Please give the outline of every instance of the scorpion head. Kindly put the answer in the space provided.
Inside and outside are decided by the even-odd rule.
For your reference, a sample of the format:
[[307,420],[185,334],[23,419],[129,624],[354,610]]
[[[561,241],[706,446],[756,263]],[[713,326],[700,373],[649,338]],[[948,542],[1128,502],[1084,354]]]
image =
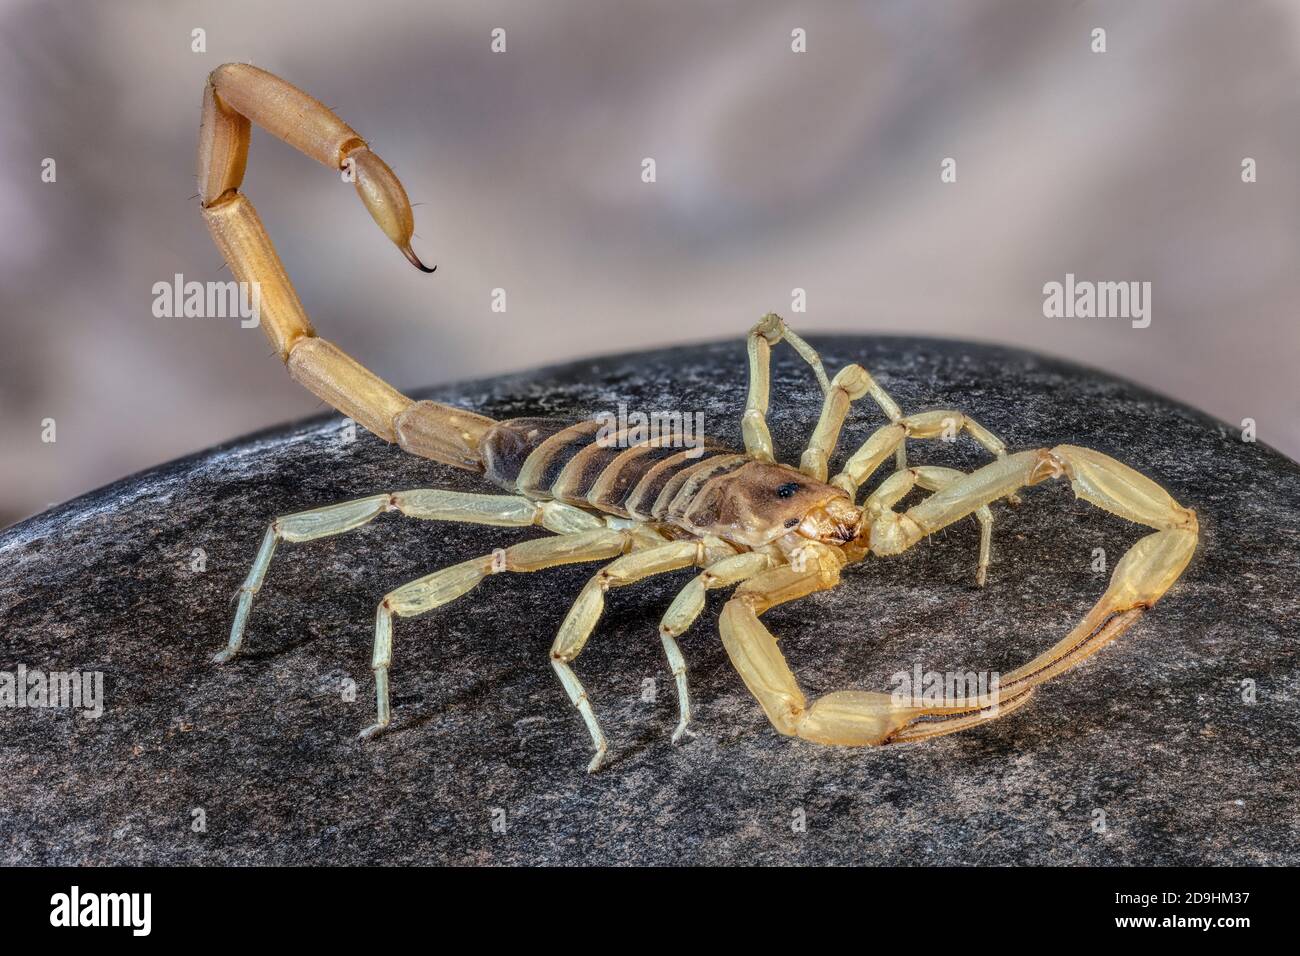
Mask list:
[[708,482],[687,509],[685,517],[694,530],[715,535],[748,547],[760,547],[791,533],[827,544],[842,545],[854,540],[860,531],[861,513],[843,491],[784,465],[750,461],[739,468]]

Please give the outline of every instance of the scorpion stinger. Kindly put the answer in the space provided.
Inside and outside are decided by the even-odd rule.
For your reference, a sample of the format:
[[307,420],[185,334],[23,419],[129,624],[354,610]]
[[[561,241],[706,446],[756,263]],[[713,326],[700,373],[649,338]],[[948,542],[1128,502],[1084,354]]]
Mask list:
[[[1026,705],[1038,685],[1072,667],[1120,634],[1163,595],[1185,568],[1197,545],[1196,517],[1147,477],[1098,452],[1070,445],[1010,455],[999,437],[961,411],[941,410],[906,415],[869,372],[854,363],[829,378],[818,353],[774,314],[764,316],[748,335],[749,388],[742,420],[744,451],[729,450],[681,427],[650,438],[627,428],[610,437],[602,420],[513,419],[505,422],[431,401],[413,402],[314,332],[256,213],[240,191],[252,121],[333,169],[353,163],[358,192],[380,227],[414,265],[426,269],[409,247],[414,221],[402,184],[354,131],[312,97],[265,71],[235,63],[214,70],[205,89],[199,172],[204,218],[237,278],[262,285],[262,326],[295,380],[387,442],[449,466],[475,471],[507,493],[491,495],[421,489],[387,492],[271,520],[239,596],[228,644],[215,658],[227,662],[241,651],[252,605],[279,542],[305,542],[345,532],[392,510],[419,519],[544,529],[554,536],[524,541],[419,577],[385,595],[376,608],[372,662],[377,719],[361,733],[371,738],[389,726],[395,619],[421,615],[467,596],[490,575],[605,561],[576,598],[551,645],[550,663],[596,748],[589,770],[601,766],[609,746],[590,697],[572,667],[599,622],[608,590],[684,568],[698,568],[659,622],[659,634],[678,691],[679,713],[672,740],[681,741],[691,719],[686,664],[677,640],[702,613],[708,590],[737,587],[718,621],[722,640],[735,667],[778,731],[825,744],[868,745],[913,741],[973,727]],[[848,689],[808,702],[760,616],[773,607],[837,585],[846,564],[905,551],[930,534],[973,514],[981,525],[976,583],[985,584],[990,561],[993,504],[1049,477],[1069,479],[1078,496],[1114,514],[1153,528],[1117,564],[1107,591],[1069,636],[1005,678],[996,692],[935,702]],[[783,340],[810,366],[823,394],[822,411],[797,469],[776,462],[768,425],[771,348]],[[949,439],[967,434],[994,458],[972,473],[907,462],[906,441]],[[851,404],[868,396],[887,419],[828,481],[828,467]],[[891,456],[896,466],[858,508],[858,491]],[[903,512],[894,510],[914,487],[931,494]]]

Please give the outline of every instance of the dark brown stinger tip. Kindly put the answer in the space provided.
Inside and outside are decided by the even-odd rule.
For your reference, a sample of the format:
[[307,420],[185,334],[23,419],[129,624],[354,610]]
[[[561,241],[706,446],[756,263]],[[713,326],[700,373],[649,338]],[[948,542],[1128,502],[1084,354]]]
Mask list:
[[434,273],[436,270],[436,265],[432,267],[426,267],[416,255],[410,246],[408,245],[401,248],[403,254],[409,262],[424,273]]

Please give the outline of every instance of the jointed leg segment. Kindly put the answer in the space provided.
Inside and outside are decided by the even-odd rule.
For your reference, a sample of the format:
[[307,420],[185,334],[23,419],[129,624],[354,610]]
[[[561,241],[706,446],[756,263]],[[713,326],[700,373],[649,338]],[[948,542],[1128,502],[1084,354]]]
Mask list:
[[825,396],[818,424],[801,458],[800,471],[819,481],[826,481],[829,458],[834,451],[851,403],[868,394],[892,422],[875,433],[849,460],[833,483],[855,496],[859,487],[889,454],[894,454],[899,472],[907,467],[906,438],[940,438],[953,441],[962,430],[998,459],[1006,456],[1005,444],[981,424],[963,413],[949,410],[918,413],[905,417],[897,404],[862,366],[851,363],[829,380],[819,355],[808,343],[790,330],[779,316],[768,313],[750,332],[746,343],[749,361],[749,388],[742,426],[747,453],[760,460],[773,461],[773,446],[765,418],[769,408],[771,347],[785,339],[811,366]]
[[397,511],[407,516],[427,520],[456,521],[483,525],[518,526],[540,525],[558,534],[565,534],[605,527],[600,518],[559,502],[537,502],[518,496],[469,494],[431,489],[416,489],[392,494],[380,494],[275,518],[268,527],[249,573],[238,592],[238,605],[227,647],[213,658],[219,662],[229,661],[240,652],[253,598],[262,585],[278,542],[305,542],[342,533],[360,527],[386,511]]
[[[443,569],[404,585],[385,596],[377,608],[372,668],[375,675],[377,706],[377,721],[362,732],[362,736],[372,736],[386,728],[391,720],[389,700],[388,674],[392,661],[392,617],[416,616],[451,602],[469,592],[490,574],[506,572],[530,572],[567,564],[603,560],[621,554],[633,545],[633,532],[601,528],[593,530],[523,542],[485,556]],[[589,707],[574,701],[591,728],[595,723]]]
[[[551,662],[572,702],[582,715],[592,737],[596,752],[588,768],[592,772],[599,768],[607,753],[607,741],[591,708],[589,697],[571,666],[584,647],[604,609],[604,594],[612,588],[626,586],[650,576],[707,563],[711,551],[702,540],[664,542],[620,557],[592,577],[572,606],[556,637],[550,652]],[[734,549],[724,546],[727,552],[734,553]]]
[[770,349],[784,338],[810,365],[823,392],[829,392],[830,384],[818,353],[801,338],[787,329],[783,320],[774,313],[763,317],[750,332],[747,339],[747,349],[749,364],[749,387],[745,411],[742,417],[742,429],[747,454],[760,460],[771,462],[774,458],[771,437],[766,422],[770,392]]
[[[864,519],[869,522],[876,520],[885,512],[889,511],[916,486],[932,492],[937,492],[965,478],[966,474],[954,469],[932,466],[915,466],[892,474],[868,497],[864,509]],[[974,511],[981,527],[981,535],[976,580],[978,586],[984,586],[991,554],[992,513],[985,504]]]
[[[937,410],[905,416],[875,431],[846,462],[840,473],[831,480],[831,484],[841,488],[855,498],[859,489],[891,454],[896,454],[908,438],[954,440],[963,430],[999,460],[1006,458],[1006,445],[977,421],[955,410]],[[907,466],[899,465],[900,471]]]
[[[816,432],[804,456],[803,471],[815,477],[820,473],[824,479],[827,457],[833,451],[850,402],[869,394],[891,421],[897,420],[902,414],[896,403],[861,366],[851,365],[842,370],[833,381],[828,378],[819,355],[808,343],[788,328],[779,315],[767,314],[749,333],[747,344],[749,364],[749,389],[742,427],[747,454],[764,461],[773,461],[774,457],[770,433],[766,423],[770,391],[770,349],[784,339],[811,366],[825,397],[823,409]],[[900,452],[899,467],[905,466]]]
[[679,705],[679,720],[672,737],[674,743],[678,743],[687,731],[691,715],[686,663],[676,639],[689,629],[704,608],[706,591],[739,583],[774,566],[775,560],[771,555],[761,552],[746,552],[725,557],[711,563],[680,591],[661,620],[659,631],[671,672],[675,680]]

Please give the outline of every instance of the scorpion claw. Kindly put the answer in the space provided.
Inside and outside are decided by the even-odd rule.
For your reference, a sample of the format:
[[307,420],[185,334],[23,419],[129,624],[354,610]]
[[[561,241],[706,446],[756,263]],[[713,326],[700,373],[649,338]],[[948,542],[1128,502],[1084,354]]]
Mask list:
[[409,243],[401,247],[402,253],[410,263],[423,272],[430,274],[436,272],[436,265],[432,267],[425,266],[415,253]]

